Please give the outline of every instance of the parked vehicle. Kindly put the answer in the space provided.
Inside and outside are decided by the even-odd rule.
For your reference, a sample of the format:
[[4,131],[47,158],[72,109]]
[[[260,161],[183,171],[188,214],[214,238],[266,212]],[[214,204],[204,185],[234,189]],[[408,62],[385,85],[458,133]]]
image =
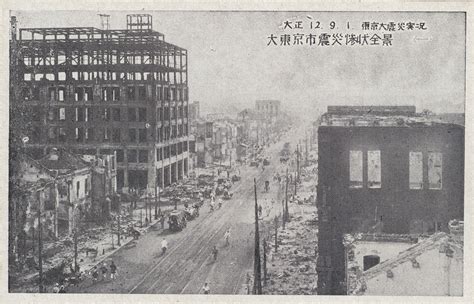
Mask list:
[[223,199],[226,200],[230,200],[232,197],[233,195],[234,194],[228,191],[225,191],[224,194]]
[[183,230],[186,226],[186,215],[184,211],[182,210],[176,210],[171,212],[168,218],[169,229],[172,231],[179,231]]
[[232,181],[235,182],[240,180],[242,178],[240,176],[234,175],[232,177]]

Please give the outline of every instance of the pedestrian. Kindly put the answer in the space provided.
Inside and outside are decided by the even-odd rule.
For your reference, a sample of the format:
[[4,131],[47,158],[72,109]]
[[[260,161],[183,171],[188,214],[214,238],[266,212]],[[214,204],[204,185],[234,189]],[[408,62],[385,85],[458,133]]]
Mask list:
[[98,270],[96,266],[94,266],[92,270],[92,278],[93,282],[96,282],[98,280],[98,276],[99,276]]
[[168,243],[166,239],[163,239],[161,243],[162,253],[163,256],[166,252],[168,245]]
[[58,293],[66,293],[65,286],[62,284],[59,289]]
[[115,265],[113,261],[112,260],[110,267],[111,279],[114,280],[115,280],[117,273],[117,266]]
[[104,262],[102,266],[101,265],[102,280],[103,280],[107,279],[107,275],[108,269],[105,262]]
[[228,229],[227,230],[224,235],[225,241],[225,245],[227,246],[231,243],[229,242],[230,236],[230,228]]
[[203,287],[203,293],[206,294],[210,294],[210,287],[208,283],[206,282]]
[[59,283],[55,283],[54,287],[53,288],[53,293],[59,293],[60,288]]
[[164,230],[165,218],[164,214],[162,214],[160,220],[161,225],[161,229]]

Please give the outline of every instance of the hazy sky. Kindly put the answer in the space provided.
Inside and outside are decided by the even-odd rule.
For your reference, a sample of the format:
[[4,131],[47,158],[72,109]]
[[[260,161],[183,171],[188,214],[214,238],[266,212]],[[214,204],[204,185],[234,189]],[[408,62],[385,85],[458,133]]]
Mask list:
[[[463,111],[465,83],[465,15],[461,13],[377,13],[301,12],[215,12],[139,11],[153,14],[153,29],[165,34],[166,41],[188,49],[190,101],[199,100],[204,110],[220,110],[229,105],[241,108],[252,106],[257,99],[279,99],[285,107],[308,114],[313,110],[331,104],[363,104],[367,105],[384,104],[412,104],[420,108],[430,108],[436,111]],[[137,12],[79,11],[32,11],[11,12],[18,17],[18,28],[27,27],[100,26],[99,13],[111,14],[111,28],[126,29],[126,14]],[[393,46],[315,46],[303,45],[281,46],[267,46],[269,35],[273,34],[280,38],[281,34],[322,34],[323,33],[336,34],[393,34]],[[428,30],[398,31],[361,31],[361,24],[365,21],[383,23],[424,22]],[[302,21],[304,29],[282,29],[285,20]],[[308,29],[311,22],[320,21],[321,30]],[[337,25],[334,30],[328,29],[332,20]],[[351,29],[346,29],[348,21]]]

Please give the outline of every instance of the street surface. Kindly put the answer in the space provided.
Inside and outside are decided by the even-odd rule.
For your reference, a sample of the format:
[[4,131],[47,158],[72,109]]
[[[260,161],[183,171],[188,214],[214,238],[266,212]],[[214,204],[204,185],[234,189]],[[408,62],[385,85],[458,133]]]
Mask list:
[[[283,170],[278,155],[285,141],[296,142],[294,130],[282,140],[265,149],[265,153],[271,163],[262,171],[261,166],[257,168],[245,166],[240,167],[241,180],[232,187],[233,196],[231,200],[223,201],[223,207],[210,213],[208,200],[200,211],[200,217],[190,222],[182,232],[173,233],[159,229],[159,224],[152,228],[136,242],[117,251],[107,261],[113,260],[118,267],[118,277],[113,281],[109,279],[97,282],[87,279],[78,286],[69,288],[69,293],[125,293],[148,294],[193,294],[202,293],[202,287],[206,281],[210,284],[212,294],[232,294],[245,293],[247,274],[253,275],[254,233],[254,177],[257,181],[257,191],[259,200],[270,196],[272,191],[277,191],[279,185],[272,180],[274,172]],[[161,242],[164,237],[168,242],[168,249],[165,255],[161,257]],[[230,245],[225,247],[224,232],[231,228]],[[270,193],[262,193],[266,179],[271,182]],[[220,250],[214,262],[211,252],[214,245]]]

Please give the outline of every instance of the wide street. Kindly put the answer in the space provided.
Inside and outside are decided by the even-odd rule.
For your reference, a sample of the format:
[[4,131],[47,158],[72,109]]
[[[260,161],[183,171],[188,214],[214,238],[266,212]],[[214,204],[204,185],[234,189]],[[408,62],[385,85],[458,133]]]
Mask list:
[[[244,293],[248,274],[253,273],[254,223],[254,177],[257,181],[257,190],[259,199],[265,196],[276,198],[277,183],[272,181],[275,170],[282,171],[278,154],[285,141],[296,142],[295,130],[291,130],[282,140],[267,147],[265,153],[270,160],[270,165],[263,171],[259,168],[244,166],[240,168],[241,178],[231,189],[234,194],[231,200],[225,201],[221,209],[210,212],[208,202],[201,208],[199,218],[189,222],[183,231],[175,233],[153,227],[135,243],[121,249],[112,255],[107,261],[113,260],[118,267],[119,276],[115,281],[107,280],[94,283],[90,280],[86,280],[77,287],[71,287],[67,292],[94,293],[187,294],[201,293],[205,282],[210,283],[212,294],[231,294]],[[161,257],[161,242],[164,237],[169,242],[168,251]],[[225,247],[224,234],[229,227],[231,230],[230,245]],[[271,192],[263,195],[262,190],[266,180],[271,181]],[[219,250],[217,259],[214,263],[211,251],[214,244]]]

